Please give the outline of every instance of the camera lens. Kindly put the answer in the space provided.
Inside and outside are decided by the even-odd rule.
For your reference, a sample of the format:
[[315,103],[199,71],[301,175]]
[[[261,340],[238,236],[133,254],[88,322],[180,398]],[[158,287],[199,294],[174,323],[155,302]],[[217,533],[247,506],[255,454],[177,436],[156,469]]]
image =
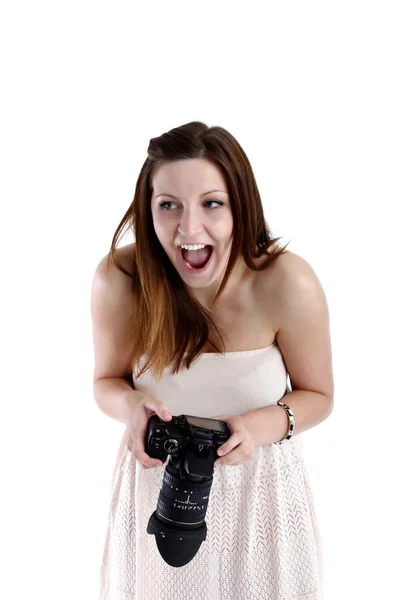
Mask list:
[[[212,484],[217,442],[221,443],[229,438],[229,430],[224,422],[187,415],[175,416],[172,424],[159,424],[157,415],[150,418],[148,429],[149,455],[156,454],[161,455],[165,459],[169,454],[169,460],[164,472],[162,484],[158,498],[156,510],[150,516],[147,527],[147,533],[154,536],[159,551],[165,562],[171,566],[178,567],[185,565],[193,559],[207,535],[207,525],[205,520]],[[159,437],[152,435],[153,430]],[[164,435],[159,435],[163,431]]]
[[158,500],[157,508],[150,517],[147,528],[147,533],[155,535],[158,550],[166,563],[174,567],[181,567],[191,561],[198,551],[207,534],[207,528],[205,519],[213,477],[203,477],[198,481],[188,481],[186,477],[178,477],[179,471],[168,463],[164,473],[163,481]]
[[156,512],[160,519],[164,519],[177,524],[189,527],[193,526],[197,527],[204,521],[206,514],[212,482],[212,478],[207,479],[204,483],[196,483],[179,479],[170,474],[167,467],[164,472],[163,482],[159,496]]

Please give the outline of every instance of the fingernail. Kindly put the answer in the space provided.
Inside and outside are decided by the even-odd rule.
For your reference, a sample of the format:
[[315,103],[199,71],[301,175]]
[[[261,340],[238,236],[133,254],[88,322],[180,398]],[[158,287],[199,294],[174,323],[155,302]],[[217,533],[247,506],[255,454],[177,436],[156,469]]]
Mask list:
[[224,454],[224,451],[220,449],[218,449],[217,453],[220,457],[221,456]]
[[163,412],[165,413],[163,415],[165,419],[167,419],[171,418],[171,414],[168,412]]

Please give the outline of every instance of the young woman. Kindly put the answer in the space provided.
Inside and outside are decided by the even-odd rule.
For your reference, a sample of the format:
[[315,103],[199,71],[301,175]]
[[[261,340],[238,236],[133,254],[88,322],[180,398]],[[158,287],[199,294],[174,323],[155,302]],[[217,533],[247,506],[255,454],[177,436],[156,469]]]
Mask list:
[[[113,474],[110,514],[101,570],[101,600],[295,600],[316,600],[322,598],[322,550],[312,493],[303,459],[301,433],[327,419],[333,408],[333,383],[328,309],[324,292],[314,271],[304,259],[280,246],[265,221],[260,195],[248,158],[235,138],[222,127],[208,127],[200,122],[191,122],[150,140],[147,157],[140,172],[134,198],[113,237],[110,251],[100,262],[94,274],[91,303],[95,359],[94,396],[102,412],[126,425]],[[214,465],[213,480],[206,516],[207,536],[192,561],[178,569],[167,564],[158,551],[155,536],[147,534],[147,524],[156,507],[166,465],[145,453],[145,437],[149,418],[155,414],[166,423],[179,414],[224,420],[231,433]],[[118,239],[126,225],[133,228],[136,242],[117,249]]]

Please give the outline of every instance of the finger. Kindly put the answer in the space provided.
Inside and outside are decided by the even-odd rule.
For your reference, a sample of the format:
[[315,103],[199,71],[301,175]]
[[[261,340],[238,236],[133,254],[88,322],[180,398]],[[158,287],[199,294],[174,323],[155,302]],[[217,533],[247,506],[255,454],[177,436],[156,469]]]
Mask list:
[[154,459],[148,455],[145,451],[145,449],[142,436],[136,434],[134,438],[133,445],[133,453],[137,461],[143,465],[150,466],[154,466],[158,459]]
[[231,465],[242,464],[242,463],[253,459],[254,447],[249,441],[244,441],[238,445],[230,452],[216,461],[217,464],[224,464]]
[[159,466],[163,466],[163,463],[158,459],[154,459],[150,457],[144,452],[140,452],[136,454],[135,453],[135,457],[138,462],[145,468],[153,468]]
[[163,421],[170,420],[172,416],[166,404],[158,401],[157,399],[150,396],[146,396],[143,401],[145,407],[154,411]]
[[245,459],[243,453],[238,449],[236,449],[230,453],[227,456],[217,460],[215,464],[219,466],[223,465],[232,466],[237,463],[237,464],[241,464]]
[[145,438],[147,427],[147,420],[144,420],[143,427],[138,427],[133,436],[133,441],[132,445],[135,458],[142,466],[146,468],[150,468],[158,466],[163,466],[163,462],[156,458],[150,457],[145,451]]
[[238,432],[232,434],[230,438],[217,450],[217,455],[222,456],[233,450],[236,446],[240,444],[243,438],[242,434]]

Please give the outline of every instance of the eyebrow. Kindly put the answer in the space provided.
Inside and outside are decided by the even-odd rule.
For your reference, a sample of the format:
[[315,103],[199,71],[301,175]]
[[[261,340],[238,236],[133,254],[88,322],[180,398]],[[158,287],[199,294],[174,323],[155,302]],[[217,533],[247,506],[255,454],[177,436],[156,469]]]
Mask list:
[[[201,194],[202,197],[207,195],[211,193],[218,192],[228,194],[226,191],[222,190],[214,189]],[[159,194],[155,197],[157,198],[161,196],[165,196],[170,197],[174,199],[178,200],[180,199],[170,194],[166,194],[162,193],[160,194]]]

